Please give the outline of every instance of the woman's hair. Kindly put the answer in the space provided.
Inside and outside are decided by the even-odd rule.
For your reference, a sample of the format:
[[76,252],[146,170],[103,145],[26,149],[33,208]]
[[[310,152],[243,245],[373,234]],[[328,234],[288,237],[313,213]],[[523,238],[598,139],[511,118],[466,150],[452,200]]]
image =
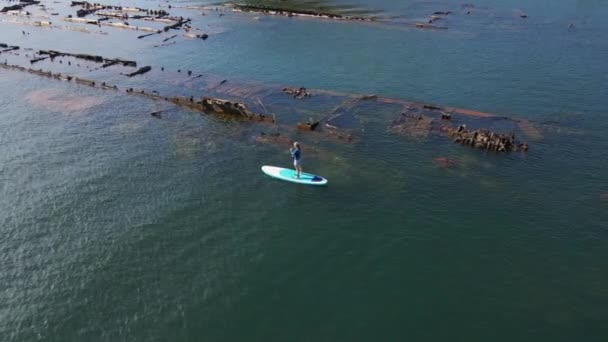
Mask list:
[[294,142],[295,147],[298,149],[300,149],[300,146],[298,142]]

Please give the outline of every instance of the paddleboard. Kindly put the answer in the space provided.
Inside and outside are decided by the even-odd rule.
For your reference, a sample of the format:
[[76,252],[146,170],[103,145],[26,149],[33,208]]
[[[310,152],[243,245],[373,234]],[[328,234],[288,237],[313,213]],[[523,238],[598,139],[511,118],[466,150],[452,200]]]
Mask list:
[[274,178],[286,181],[300,184],[321,186],[326,185],[328,181],[324,178],[320,176],[308,173],[301,173],[300,178],[296,178],[296,172],[294,169],[290,169],[272,166],[262,166],[262,171],[267,175]]

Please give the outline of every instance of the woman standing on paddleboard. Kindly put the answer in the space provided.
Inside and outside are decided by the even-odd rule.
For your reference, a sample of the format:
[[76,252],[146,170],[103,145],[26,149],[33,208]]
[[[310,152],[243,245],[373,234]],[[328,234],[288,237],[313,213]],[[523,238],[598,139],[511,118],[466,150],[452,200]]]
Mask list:
[[301,172],[302,174],[301,157],[301,153],[300,146],[298,142],[294,142],[292,148],[290,148],[291,155],[293,156],[294,160],[294,165],[296,172],[296,178],[300,178]]

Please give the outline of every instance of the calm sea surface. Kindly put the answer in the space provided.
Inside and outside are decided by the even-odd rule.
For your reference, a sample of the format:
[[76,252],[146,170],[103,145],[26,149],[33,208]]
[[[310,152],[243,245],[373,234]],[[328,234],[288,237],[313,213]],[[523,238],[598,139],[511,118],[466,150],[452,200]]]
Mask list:
[[[535,123],[537,133],[520,137],[532,146],[528,153],[493,154],[457,145],[444,138],[409,139],[389,133],[376,120],[395,116],[391,108],[358,113],[360,121],[369,123],[356,145],[318,142],[304,134],[291,134],[303,143],[304,169],[329,178],[328,188],[310,188],[273,180],[260,173],[261,164],[290,166],[289,146],[257,144],[247,124],[219,119],[142,98],[0,69],[0,341],[608,341],[608,19],[608,4],[604,1],[479,1],[468,16],[457,1],[354,1],[349,3],[395,19],[390,24],[356,23],[232,14],[196,16],[193,25],[211,33],[208,41],[182,40],[172,46],[153,48],[160,38],[135,39],[138,33],[108,30],[109,36],[30,27],[0,21],[0,43],[135,59],[143,65],[185,70],[238,82],[305,87],[360,94],[371,94],[473,109]],[[449,30],[416,30],[401,22],[425,20],[431,12],[454,10],[442,23]],[[437,166],[436,157],[454,159],[455,166],[448,169]],[[156,7],[157,1],[133,1],[137,6]],[[165,109],[161,121],[147,114]],[[179,85],[157,85],[177,93]],[[145,86],[148,78],[133,79]],[[46,6],[66,7],[49,1]]]

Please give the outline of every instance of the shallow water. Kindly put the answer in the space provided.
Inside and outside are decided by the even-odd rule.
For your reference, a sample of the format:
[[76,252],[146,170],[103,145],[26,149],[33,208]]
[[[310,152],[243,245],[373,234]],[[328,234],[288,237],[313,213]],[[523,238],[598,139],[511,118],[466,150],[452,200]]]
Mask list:
[[[264,177],[260,165],[290,165],[288,146],[256,143],[260,127],[188,111],[166,103],[0,69],[0,311],[0,341],[154,340],[263,341],[446,340],[604,341],[608,336],[607,243],[608,169],[606,99],[606,6],[601,2],[487,2],[475,4],[480,13],[470,18],[460,14],[446,19],[447,31],[422,31],[396,24],[352,23],[225,14],[196,17],[194,24],[214,32],[207,41],[180,40],[172,47],[153,48],[161,38],[135,39],[138,33],[109,30],[108,36],[28,27],[29,35],[21,35],[22,26],[0,22],[0,41],[38,49],[50,48],[135,59],[142,65],[153,65],[153,74],[127,81],[142,87],[165,74],[167,82],[154,85],[161,91],[198,93],[199,87],[184,88],[177,68],[238,84],[287,85],[392,97],[473,109],[530,121],[537,130],[520,133],[532,145],[529,153],[493,154],[453,144],[445,136],[405,137],[388,133],[385,124],[400,108],[363,102],[352,108],[353,118],[366,124],[355,145],[329,141],[293,131],[288,134],[302,142],[306,170],[330,179],[327,188],[306,188]],[[374,1],[361,4],[404,19],[425,17],[432,11],[461,7],[448,3]],[[300,102],[274,95],[263,98],[291,124],[290,110],[299,115],[308,107],[313,116],[334,107],[336,99],[321,97]],[[126,82],[120,76],[88,71],[83,64],[81,76],[97,75]],[[435,161],[440,156],[456,161],[446,170]],[[166,109],[160,121],[147,113]],[[140,1],[140,6],[153,7],[156,2]]]

